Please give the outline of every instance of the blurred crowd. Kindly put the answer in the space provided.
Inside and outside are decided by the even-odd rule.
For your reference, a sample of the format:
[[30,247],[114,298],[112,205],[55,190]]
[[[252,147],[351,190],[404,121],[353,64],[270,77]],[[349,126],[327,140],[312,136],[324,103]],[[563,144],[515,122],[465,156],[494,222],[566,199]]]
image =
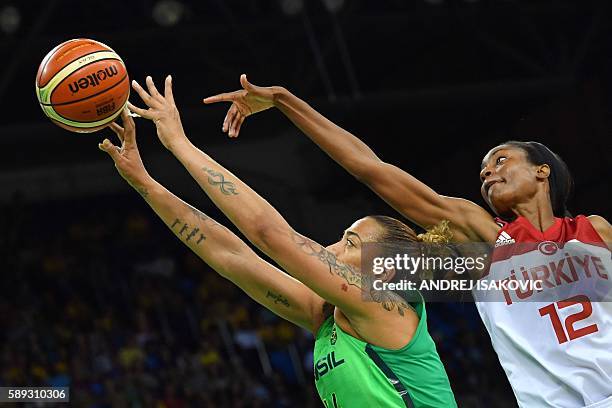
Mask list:
[[[94,408],[117,407],[184,408],[191,407],[321,407],[315,388],[312,370],[313,335],[284,321],[254,302],[228,281],[223,279],[179,242],[144,204],[132,195],[64,203],[25,204],[18,197],[2,210],[1,262],[3,282],[0,297],[0,386],[69,386],[71,406]],[[514,407],[513,396],[473,305],[469,304],[428,304],[428,324],[448,373],[460,407]]]

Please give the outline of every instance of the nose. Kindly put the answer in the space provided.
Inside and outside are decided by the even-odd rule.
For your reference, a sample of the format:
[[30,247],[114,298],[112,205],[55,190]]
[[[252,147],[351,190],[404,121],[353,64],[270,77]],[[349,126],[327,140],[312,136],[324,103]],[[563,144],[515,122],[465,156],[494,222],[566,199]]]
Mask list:
[[338,256],[338,250],[339,242],[334,244],[333,244],[326,247],[326,251],[327,250],[333,254],[333,255]]
[[486,167],[482,169],[480,173],[480,177],[481,181],[485,181],[484,180],[492,175],[492,170],[487,167]]

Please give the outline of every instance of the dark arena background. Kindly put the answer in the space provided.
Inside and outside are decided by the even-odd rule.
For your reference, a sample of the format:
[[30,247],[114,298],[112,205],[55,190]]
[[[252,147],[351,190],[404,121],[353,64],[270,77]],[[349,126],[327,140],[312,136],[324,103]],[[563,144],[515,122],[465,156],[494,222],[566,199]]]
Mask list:
[[[39,108],[33,89],[38,64],[50,49],[69,38],[92,38],[110,45],[124,60],[131,78],[143,83],[148,74],[160,84],[165,75],[172,74],[176,100],[189,138],[268,199],[298,231],[323,243],[333,243],[355,219],[370,214],[399,215],[326,156],[277,111],[271,110],[246,119],[238,139],[229,139],[220,129],[228,105],[203,106],[202,97],[239,88],[239,75],[246,72],[254,85],[282,85],[361,138],[384,160],[404,168],[442,194],[468,198],[483,206],[478,175],[483,155],[493,146],[508,139],[541,141],[564,158],[576,179],[570,209],[575,213],[612,216],[610,194],[610,98],[612,63],[609,1],[578,0],[269,0],[152,0],[85,2],[52,0],[42,1],[0,1],[0,150],[0,244],[0,386],[70,386],[72,407],[315,407],[321,404],[314,388],[311,335],[267,311],[213,271],[172,235],[141,198],[118,176],[112,162],[96,145],[113,133],[107,129],[91,134],[70,133],[52,124]],[[515,407],[515,399],[473,303],[428,304],[428,323],[460,407]],[[167,188],[227,226],[231,226],[156,137],[152,122],[137,118],[138,141],[146,168]],[[143,103],[133,91],[130,100],[139,107]]]

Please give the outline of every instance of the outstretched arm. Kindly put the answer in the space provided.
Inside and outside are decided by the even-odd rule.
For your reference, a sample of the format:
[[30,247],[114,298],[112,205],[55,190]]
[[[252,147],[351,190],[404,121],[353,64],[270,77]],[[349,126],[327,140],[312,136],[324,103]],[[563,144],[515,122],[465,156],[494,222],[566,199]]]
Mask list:
[[368,316],[373,304],[362,300],[362,276],[359,270],[338,261],[335,255],[319,244],[297,233],[269,203],[239,179],[206,154],[190,143],[184,133],[172,95],[171,79],[166,79],[164,95],[160,94],[150,77],[147,78],[148,93],[134,81],[133,87],[150,109],[144,110],[130,104],[130,109],[143,117],[153,120],[156,125],[158,135],[163,144],[175,155],[210,198],[241,231],[254,244],[277,262],[289,273],[314,291],[325,300],[341,308],[344,313],[355,318]]
[[223,130],[229,133],[230,137],[236,137],[245,118],[250,115],[273,106],[277,107],[286,116],[303,132],[333,159],[355,177],[365,184],[399,212],[417,224],[425,228],[438,224],[443,220],[449,220],[455,241],[494,241],[498,228],[487,211],[470,201],[441,195],[402,169],[383,161],[364,143],[357,137],[330,121],[305,102],[281,87],[260,87],[250,84],[244,75],[241,78],[242,90],[206,98],[205,103],[225,101],[232,103],[223,125]]
[[149,205],[175,235],[183,243],[221,275],[235,283],[252,298],[280,316],[302,327],[313,331],[321,324],[323,300],[303,284],[260,258],[239,238],[232,232],[203,213],[178,198],[149,176],[142,163],[135,140],[135,131],[133,119],[125,111],[122,117],[125,128],[113,123],[110,128],[120,137],[122,144],[121,148],[114,146],[107,138],[99,147],[110,155],[121,175],[136,189]]

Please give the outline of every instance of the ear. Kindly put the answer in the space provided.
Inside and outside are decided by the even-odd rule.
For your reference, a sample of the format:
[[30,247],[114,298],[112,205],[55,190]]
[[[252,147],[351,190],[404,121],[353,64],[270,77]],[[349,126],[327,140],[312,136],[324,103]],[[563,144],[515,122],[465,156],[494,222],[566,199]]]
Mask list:
[[538,179],[547,179],[550,175],[550,169],[549,165],[545,164],[542,164],[537,167],[536,171],[536,175]]
[[396,272],[395,268],[391,267],[393,268],[385,268],[385,271],[376,277],[384,282],[390,282],[394,277],[396,273]]

